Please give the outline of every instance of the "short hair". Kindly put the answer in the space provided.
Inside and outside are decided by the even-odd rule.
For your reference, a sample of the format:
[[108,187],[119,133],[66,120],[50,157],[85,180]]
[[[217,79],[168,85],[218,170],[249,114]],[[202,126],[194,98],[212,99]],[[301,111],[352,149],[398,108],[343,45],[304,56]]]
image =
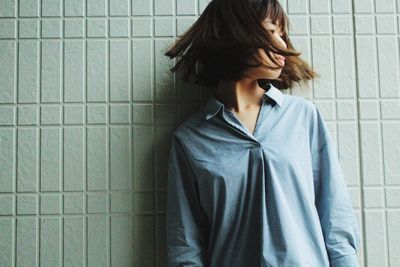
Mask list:
[[[195,23],[166,50],[164,54],[171,58],[178,58],[176,65],[169,70],[173,72],[182,69],[183,73],[181,77],[184,81],[188,81],[191,75],[195,78],[194,83],[210,87],[216,87],[220,79],[230,81],[237,81],[245,77],[248,68],[253,67],[264,66],[272,69],[281,68],[265,65],[257,49],[262,48],[274,64],[278,64],[274,58],[270,55],[268,51],[285,56],[285,65],[282,69],[280,76],[276,79],[263,79],[263,83],[272,83],[276,88],[285,89],[292,87],[293,83],[312,79],[319,76],[308,64],[299,57],[301,53],[295,50],[288,36],[289,19],[278,0],[211,0]],[[271,18],[272,23],[279,25],[282,30],[282,39],[286,42],[287,49],[283,49],[276,42],[272,34],[263,27],[262,23],[267,17]],[[248,63],[249,58],[258,64],[252,65]]]

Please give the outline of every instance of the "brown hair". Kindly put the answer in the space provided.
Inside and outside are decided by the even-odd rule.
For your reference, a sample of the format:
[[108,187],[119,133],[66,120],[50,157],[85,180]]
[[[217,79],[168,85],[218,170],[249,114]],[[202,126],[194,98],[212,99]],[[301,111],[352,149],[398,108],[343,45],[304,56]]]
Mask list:
[[[309,80],[319,76],[308,64],[299,57],[300,53],[295,50],[288,36],[289,20],[278,0],[211,0],[198,19],[164,54],[171,58],[178,57],[177,63],[169,71],[174,72],[181,68],[183,72],[181,78],[186,82],[192,74],[197,79],[193,82],[210,87],[216,87],[220,79],[238,81],[246,76],[246,70],[250,67],[257,67],[263,65],[271,69],[280,68],[264,65],[257,48],[262,48],[273,63],[279,65],[276,60],[267,52],[271,51],[276,54],[280,54],[286,57],[285,64],[278,79],[268,80],[262,80],[272,83],[276,88],[285,89],[292,87],[294,81],[299,83],[303,80]],[[266,17],[270,17],[273,23],[280,25],[287,50],[277,44],[273,35],[263,27],[262,22]],[[258,64],[252,65],[248,63],[249,58]]]

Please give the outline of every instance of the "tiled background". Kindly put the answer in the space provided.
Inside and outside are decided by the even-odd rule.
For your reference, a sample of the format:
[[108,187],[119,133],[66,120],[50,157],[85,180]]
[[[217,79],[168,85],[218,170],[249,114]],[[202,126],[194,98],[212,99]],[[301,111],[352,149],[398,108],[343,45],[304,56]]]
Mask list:
[[[207,96],[199,87],[180,82],[168,69],[174,65],[161,51],[194,22],[206,5],[206,0],[0,0],[0,266],[139,266],[165,266],[165,198],[166,164],[170,133],[179,122],[202,105]],[[360,266],[400,267],[400,116],[399,53],[400,0],[286,0],[281,2],[291,19],[290,34],[295,46],[323,77],[310,83],[311,89],[293,88],[284,93],[300,95],[313,100],[323,113],[338,147],[339,156],[363,236],[359,258]]]

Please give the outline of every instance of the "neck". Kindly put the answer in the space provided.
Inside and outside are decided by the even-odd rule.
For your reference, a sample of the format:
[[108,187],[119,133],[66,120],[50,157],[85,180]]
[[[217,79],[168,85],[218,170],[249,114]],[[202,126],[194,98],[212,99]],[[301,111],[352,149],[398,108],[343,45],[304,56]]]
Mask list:
[[257,80],[241,80],[236,82],[232,81],[226,81],[220,80],[217,88],[213,95],[224,104],[225,108],[232,111],[237,113],[241,113],[253,108],[257,108],[261,105],[265,90],[259,86]]

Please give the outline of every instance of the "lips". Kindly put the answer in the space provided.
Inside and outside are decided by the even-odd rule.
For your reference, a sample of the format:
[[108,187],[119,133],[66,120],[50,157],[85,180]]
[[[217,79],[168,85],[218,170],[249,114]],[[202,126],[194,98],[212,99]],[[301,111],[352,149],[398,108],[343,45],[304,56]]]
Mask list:
[[277,59],[280,60],[285,61],[285,57],[280,55],[277,55]]

